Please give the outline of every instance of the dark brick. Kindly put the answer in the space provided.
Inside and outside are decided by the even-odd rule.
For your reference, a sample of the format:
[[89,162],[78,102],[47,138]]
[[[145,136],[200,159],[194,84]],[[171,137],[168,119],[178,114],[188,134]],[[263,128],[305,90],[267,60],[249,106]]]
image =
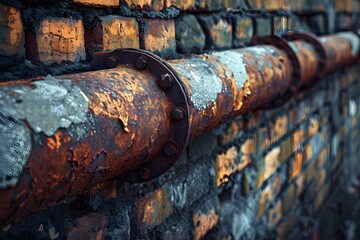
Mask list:
[[199,21],[204,30],[206,37],[207,37],[206,42],[206,48],[209,49],[219,49],[230,48],[232,45],[232,34],[233,29],[232,24],[227,21],[226,19],[219,17],[215,15],[199,15],[198,18]]
[[177,47],[179,51],[186,54],[193,53],[201,53],[205,46],[206,37],[198,21],[194,15],[184,15],[178,18],[177,18],[175,23],[176,29],[176,39]]

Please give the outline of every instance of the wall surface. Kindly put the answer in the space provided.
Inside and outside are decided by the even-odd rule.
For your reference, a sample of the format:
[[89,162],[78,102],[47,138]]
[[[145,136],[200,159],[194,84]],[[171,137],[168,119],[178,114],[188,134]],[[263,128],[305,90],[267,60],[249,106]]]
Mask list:
[[[0,230],[0,239],[229,239],[358,239],[360,230],[359,199],[360,189],[359,166],[360,134],[360,62],[352,66],[336,71],[290,97],[277,107],[264,107],[227,122],[190,143],[174,167],[159,178],[143,184],[128,184],[115,179],[100,184],[78,196],[71,198],[49,209],[26,218],[19,222],[3,226]],[[254,35],[282,34],[287,30],[300,31],[310,31],[321,34],[359,26],[360,1],[309,0],[223,0],[163,0],[47,0],[0,0],[0,82],[40,76],[65,74],[94,70],[90,63],[94,52],[112,50],[118,48],[140,48],[153,52],[166,59],[185,57],[192,53],[199,53],[248,46]],[[294,13],[284,16],[291,11],[326,14],[315,14],[306,21]]]

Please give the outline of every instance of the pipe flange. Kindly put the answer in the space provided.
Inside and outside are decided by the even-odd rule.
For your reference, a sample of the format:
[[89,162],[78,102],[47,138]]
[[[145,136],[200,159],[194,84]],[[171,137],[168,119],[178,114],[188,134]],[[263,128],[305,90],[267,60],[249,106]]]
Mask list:
[[300,64],[298,59],[294,50],[288,42],[288,41],[281,37],[274,35],[269,36],[254,36],[252,40],[251,45],[258,45],[262,44],[271,45],[276,47],[284,51],[285,51],[293,66],[293,75],[292,80],[290,84],[290,88],[283,94],[267,104],[263,105],[262,108],[267,109],[272,109],[281,106],[290,100],[293,93],[297,91],[300,87],[301,83],[301,77]]
[[148,160],[136,169],[123,174],[120,178],[127,182],[134,183],[142,182],[151,180],[159,176],[164,173],[173,166],[180,156],[181,153],[187,144],[190,133],[190,112],[186,89],[175,73],[175,70],[164,60],[152,53],[139,49],[119,49],[111,52],[101,52],[93,54],[93,66],[98,69],[103,69],[114,68],[118,66],[124,66],[146,72],[152,75],[154,79],[157,79],[157,85],[163,90],[165,94],[172,103],[171,110],[169,114],[169,119],[171,119],[171,124],[170,133],[165,145],[163,146],[162,151],[153,158]]
[[324,77],[326,72],[327,61],[326,52],[323,45],[322,44],[315,35],[308,33],[291,32],[287,32],[285,38],[290,41],[298,40],[302,40],[312,45],[319,56],[319,68],[318,74],[316,78],[320,79]]

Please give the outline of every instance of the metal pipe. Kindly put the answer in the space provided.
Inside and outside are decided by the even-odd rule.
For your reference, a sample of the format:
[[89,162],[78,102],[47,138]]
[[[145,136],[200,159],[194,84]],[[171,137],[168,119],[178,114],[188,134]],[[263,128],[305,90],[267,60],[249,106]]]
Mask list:
[[[147,180],[155,177],[164,172],[175,162],[186,142],[211,129],[228,119],[268,103],[291,89],[296,71],[300,73],[300,85],[307,85],[315,78],[321,67],[318,50],[307,41],[298,39],[292,43],[293,54],[270,45],[263,45],[196,56],[186,59],[173,60],[166,62],[151,54],[140,50],[123,50],[99,54],[95,57],[94,66],[101,68],[107,67],[112,69],[84,73],[30,80],[0,83],[0,168],[0,224],[18,220],[27,215],[57,203],[94,185],[121,174],[124,180],[137,181],[141,179]],[[322,37],[321,41],[326,52],[324,73],[353,62],[358,54],[360,38],[356,35],[342,34]],[[294,68],[294,60],[300,61],[298,70]],[[334,56],[337,61],[328,60]],[[292,57],[295,51],[296,59]],[[336,44],[342,45],[337,49]]]

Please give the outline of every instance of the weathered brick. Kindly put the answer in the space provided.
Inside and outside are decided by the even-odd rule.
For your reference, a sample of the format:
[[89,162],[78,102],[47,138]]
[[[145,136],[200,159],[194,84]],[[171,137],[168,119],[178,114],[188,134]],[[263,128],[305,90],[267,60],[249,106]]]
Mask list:
[[236,139],[239,134],[239,133],[243,132],[244,127],[244,123],[241,119],[237,119],[237,120],[232,121],[226,129],[222,128],[217,129],[216,132],[220,139],[220,144],[223,145],[228,143]]
[[0,3],[0,68],[9,66],[17,64],[24,60],[25,54],[24,41],[25,43],[24,33],[24,29],[23,24],[21,18],[21,14],[19,10],[13,7],[8,6]]
[[307,131],[307,138],[309,138],[316,134],[319,131],[320,125],[319,119],[316,117],[313,116],[309,118],[309,123]]
[[192,217],[194,230],[193,231],[193,235],[195,240],[198,240],[204,237],[208,231],[209,231],[218,223],[219,219],[217,205],[218,203],[212,199],[207,201],[200,205],[202,206],[197,209],[199,210],[195,210]]
[[259,36],[266,36],[271,35],[271,28],[272,30],[271,19],[269,18],[257,18],[255,19],[256,27],[257,32],[255,34]]
[[286,9],[286,10],[290,9],[290,0],[265,0],[267,1],[263,1],[263,6],[265,10],[271,10]]
[[283,197],[283,203],[284,213],[287,214],[291,209],[292,211],[293,206],[295,202],[295,186],[296,185],[292,184],[285,190]]
[[280,145],[280,149],[279,160],[280,164],[284,163],[291,155],[293,151],[292,150],[291,137],[288,137],[282,141]]
[[73,0],[74,3],[79,4],[86,6],[99,7],[118,7],[119,5],[119,0]]
[[296,180],[296,196],[300,196],[303,192],[305,188],[305,174],[301,174],[301,176],[300,174]]
[[281,189],[284,183],[284,178],[280,175],[282,174],[278,174],[268,180],[268,182],[265,188],[261,191],[260,196],[258,202],[259,206],[261,206],[258,210],[257,214],[257,218],[261,217],[259,210],[261,211],[265,211],[276,198],[280,192]]
[[269,223],[269,227],[271,228],[275,227],[278,222],[282,219],[283,215],[283,204],[281,200],[279,199],[275,204],[269,211],[268,213]]
[[178,18],[177,18],[175,23],[176,27],[176,39],[177,47],[181,52],[186,54],[193,53],[201,53],[205,46],[206,37],[199,23],[194,15],[184,15]]
[[256,155],[258,155],[270,147],[270,141],[269,132],[267,127],[262,127],[258,129],[257,130],[255,137]]
[[298,177],[300,174],[302,170],[303,157],[303,153],[301,152],[297,152],[294,154],[294,158],[292,162],[291,162],[289,178],[292,180]]
[[218,145],[218,138],[211,132],[209,132],[197,138],[189,144],[188,149],[189,157],[191,161],[195,161],[199,159],[201,157],[209,156],[214,150]]
[[281,114],[275,118],[273,125],[272,125],[270,130],[271,138],[271,142],[272,144],[276,142],[287,133],[288,125],[288,119],[287,115],[283,114]]
[[171,56],[176,51],[175,28],[175,23],[174,19],[144,19],[144,36],[142,44],[145,50],[151,51],[159,54],[164,57]]
[[[67,239],[71,240],[90,239],[104,239],[108,237],[108,231],[107,227],[109,223],[107,217],[98,213],[90,213],[90,214],[80,217],[76,219],[76,226],[71,228],[70,229],[67,236]],[[50,239],[56,239],[57,237],[53,236],[55,237]]]
[[292,150],[295,151],[301,148],[305,139],[305,135],[304,130],[300,127],[299,129],[292,133]]
[[238,9],[245,8],[247,7],[244,0],[223,0],[224,7],[227,8]]
[[233,43],[234,47],[243,47],[249,44],[253,36],[254,32],[253,22],[251,18],[248,18],[237,16],[233,18],[234,28],[234,34]]
[[204,30],[206,37],[207,37],[206,42],[206,48],[211,49],[217,49],[230,48],[232,45],[232,34],[233,28],[231,23],[230,23],[226,20],[222,18],[216,18],[213,16],[203,15],[199,15],[198,19]]
[[274,173],[279,165],[279,161],[280,147],[275,147],[266,154],[264,158],[264,165],[262,166],[258,166],[260,167],[260,171],[258,177],[258,182],[257,186],[260,187],[263,183],[266,180]]
[[228,176],[237,171],[239,171],[243,169],[251,162],[251,158],[248,156],[244,155],[240,156],[236,148],[237,147],[232,147],[225,152],[227,153],[217,155],[216,160],[216,164],[215,168],[216,174],[216,186],[219,186],[224,183],[228,181]]
[[158,11],[163,9],[164,7],[164,2],[161,0],[120,0],[125,3],[132,9],[152,10],[156,10]]
[[139,199],[135,202],[136,212],[137,221],[140,227],[144,229],[159,225],[161,223],[173,213],[173,207],[171,202],[166,191],[166,189],[163,185],[163,187],[155,191],[148,194],[143,198]]
[[103,51],[108,51],[113,50],[119,48],[139,48],[139,33],[138,24],[135,18],[117,16],[115,15],[110,15],[101,17],[94,23],[94,28],[85,31],[85,44],[88,57],[90,58],[94,52]]
[[195,9],[196,0],[189,0],[185,1],[181,0],[167,0],[166,3],[166,8],[173,7],[183,10]]
[[36,64],[50,65],[55,63],[70,62],[74,62],[76,63],[85,59],[86,57],[84,45],[84,31],[82,21],[68,18],[48,18],[41,21],[38,31],[35,33],[31,32],[27,32],[27,39],[26,44],[27,58]]
[[214,0],[199,0],[198,7],[199,9],[214,10],[218,10],[223,8],[223,6],[222,1]]
[[241,153],[245,155],[250,155],[254,154],[255,150],[255,138],[249,138],[251,139],[247,139],[241,146]]

